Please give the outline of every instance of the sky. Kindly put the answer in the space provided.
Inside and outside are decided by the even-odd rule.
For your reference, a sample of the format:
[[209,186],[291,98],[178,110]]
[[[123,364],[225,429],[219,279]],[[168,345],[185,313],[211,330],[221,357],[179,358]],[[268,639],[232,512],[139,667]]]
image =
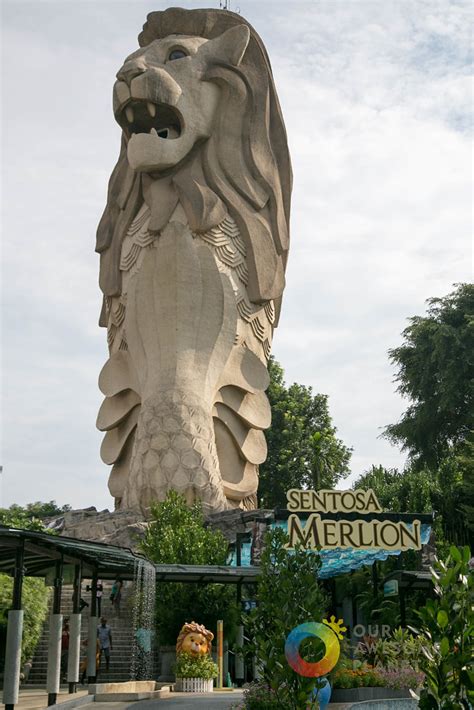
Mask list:
[[[285,120],[294,172],[290,254],[281,321],[274,337],[273,353],[285,370],[286,383],[299,382],[329,396],[329,409],[341,440],[353,449],[350,483],[373,464],[402,468],[406,456],[379,436],[384,425],[397,421],[407,404],[396,392],[395,371],[387,350],[401,344],[408,317],[424,313],[428,297],[447,295],[456,283],[471,280],[471,90],[469,85],[472,13],[470,3],[429,0],[242,0],[231,5],[250,21],[266,43]],[[105,330],[97,326],[101,297],[98,286],[98,256],[94,253],[95,231],[105,204],[107,183],[119,153],[120,131],[112,115],[111,95],[114,76],[126,56],[137,47],[137,36],[148,12],[168,6],[160,1],[84,0],[42,1],[2,0],[2,271],[3,479],[0,506],[44,500],[80,507],[114,508],[107,487],[109,468],[99,460],[101,436],[94,426],[101,399],[96,380],[107,355]],[[199,7],[200,3],[180,2],[181,7]],[[207,6],[219,7],[219,0],[208,0]]]

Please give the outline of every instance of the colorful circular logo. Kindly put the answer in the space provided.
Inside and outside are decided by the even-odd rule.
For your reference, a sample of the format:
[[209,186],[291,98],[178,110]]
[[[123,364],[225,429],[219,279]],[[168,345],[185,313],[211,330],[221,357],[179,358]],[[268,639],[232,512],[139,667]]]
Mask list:
[[[325,624],[313,622],[307,622],[298,626],[291,631],[286,640],[285,647],[285,655],[288,662],[295,672],[305,677],[318,677],[323,676],[330,672],[337,663],[340,653],[340,645],[336,634]],[[305,638],[317,638],[323,641],[325,648],[325,655],[319,662],[307,662],[300,656],[299,651],[300,645]]]

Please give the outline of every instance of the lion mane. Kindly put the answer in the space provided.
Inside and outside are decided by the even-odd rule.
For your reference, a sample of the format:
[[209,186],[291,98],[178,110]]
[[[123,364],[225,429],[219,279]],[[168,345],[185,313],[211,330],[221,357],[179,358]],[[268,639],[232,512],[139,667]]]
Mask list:
[[184,624],[178,636],[176,646],[176,652],[178,656],[181,653],[184,639],[190,634],[195,633],[201,633],[208,641],[207,651],[210,656],[212,653],[212,642],[214,635],[212,632],[205,628],[205,626],[192,621],[192,622]]
[[[222,216],[221,202],[236,222],[246,246],[249,275],[248,294],[251,301],[257,304],[274,300],[276,315],[275,326],[278,322],[289,242],[289,217],[292,176],[285,129],[268,57],[260,37],[241,15],[221,10],[188,10],[173,8],[150,13],[138,39],[141,47],[172,34],[191,35],[213,40],[235,25],[246,25],[250,31],[250,40],[240,65],[236,67],[217,59],[211,63],[203,80],[216,83],[221,88],[221,99],[212,136],[197,148],[206,185],[200,185],[193,179],[191,158],[173,169],[173,178],[182,198],[192,209],[192,228],[199,233],[213,227]],[[96,248],[101,260],[99,281],[104,297],[119,296],[121,290],[120,257],[122,240],[143,202],[140,175],[131,169],[127,161],[126,140],[123,135],[120,156],[110,179],[106,207],[98,227]],[[105,305],[101,312],[100,325],[107,326]],[[228,125],[239,125],[229,141]]]

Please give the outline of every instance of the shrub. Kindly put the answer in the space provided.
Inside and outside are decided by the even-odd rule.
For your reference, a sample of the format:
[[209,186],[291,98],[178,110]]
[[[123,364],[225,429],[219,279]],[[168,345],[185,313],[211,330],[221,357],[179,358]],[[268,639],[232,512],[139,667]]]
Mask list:
[[355,669],[341,668],[334,673],[331,683],[334,689],[348,689],[366,687],[384,687],[384,682],[377,669],[373,669],[368,667],[362,667]]
[[392,689],[410,689],[415,691],[423,685],[424,675],[422,672],[414,670],[408,667],[394,670],[379,669],[379,674],[383,682],[384,687]]
[[198,656],[185,652],[183,652],[178,655],[176,663],[174,667],[175,673],[177,678],[201,678],[206,680],[210,680],[218,676],[218,668],[217,664],[213,662],[212,657],[208,654],[202,654]]
[[[206,527],[200,503],[188,508],[184,497],[174,491],[170,491],[165,501],[151,506],[151,522],[139,549],[152,561],[159,564],[226,565],[228,553],[228,544],[221,532]],[[224,619],[228,641],[237,621],[237,612],[235,600],[235,590],[230,586],[214,584],[199,585],[168,583],[156,584],[156,625],[161,645],[174,645],[183,623],[197,620],[215,632],[217,619]]]
[[374,666],[390,670],[403,669],[409,667],[415,670],[420,670],[419,666],[420,660],[423,656],[423,651],[422,647],[427,645],[427,641],[421,637],[414,636],[410,631],[400,628],[394,630],[389,638],[384,639],[367,636],[357,645],[356,652],[356,657]]
[[[252,641],[244,649],[255,655],[259,666],[259,671],[267,685],[271,688],[280,707],[286,710],[304,710],[317,707],[317,701],[310,699],[313,689],[321,687],[321,681],[316,678],[307,678],[299,675],[288,665],[284,650],[287,636],[298,625],[305,622],[323,620],[327,606],[327,598],[319,584],[317,576],[321,564],[319,556],[316,552],[299,547],[289,552],[285,547],[289,539],[282,529],[276,528],[267,533],[261,560],[257,597],[258,605],[245,620],[247,625],[247,634]],[[323,643],[316,640],[305,653],[301,644],[300,654],[308,661],[316,661],[323,656]]]
[[[50,595],[50,590],[46,588],[43,579],[25,578],[23,585],[23,603],[24,613],[22,647],[22,664],[31,659],[41,635],[44,621],[46,617]],[[0,644],[6,640],[6,634],[8,611],[11,607],[13,590],[13,579],[5,574],[0,574]],[[4,653],[0,653],[1,658]]]
[[458,710],[467,709],[474,701],[474,672],[472,664],[474,649],[474,576],[469,566],[471,555],[469,547],[461,548],[451,547],[449,555],[445,562],[439,561],[435,562],[432,574],[436,599],[428,599],[426,605],[418,611],[421,627],[420,635],[428,642],[421,664],[425,675],[424,687],[420,699],[420,709],[425,710]]
[[245,689],[243,701],[234,707],[234,710],[281,710],[282,706],[278,700],[274,692],[267,684],[259,682],[252,683]]

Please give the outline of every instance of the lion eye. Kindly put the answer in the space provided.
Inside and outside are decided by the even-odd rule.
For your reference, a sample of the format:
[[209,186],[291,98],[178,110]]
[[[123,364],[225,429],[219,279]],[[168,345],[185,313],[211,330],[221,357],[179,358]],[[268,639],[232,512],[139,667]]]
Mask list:
[[184,50],[180,49],[175,49],[170,52],[170,53],[168,57],[168,61],[170,61],[180,59],[185,57],[188,56],[186,52]]

